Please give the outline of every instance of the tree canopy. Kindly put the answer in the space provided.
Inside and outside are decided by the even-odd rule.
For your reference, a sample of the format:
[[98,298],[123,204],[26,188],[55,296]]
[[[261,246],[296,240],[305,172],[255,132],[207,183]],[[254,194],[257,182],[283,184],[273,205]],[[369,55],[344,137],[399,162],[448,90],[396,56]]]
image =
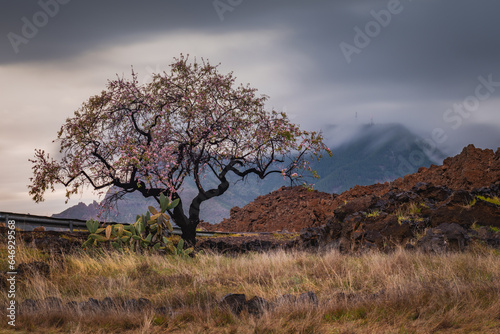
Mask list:
[[[289,121],[286,114],[265,110],[264,105],[268,97],[257,94],[257,90],[247,85],[236,85],[233,73],[223,74],[206,60],[190,62],[188,57],[182,55],[171,64],[171,71],[155,74],[149,83],[139,84],[137,75],[133,70],[131,79],[120,77],[109,81],[105,90],[89,99],[62,125],[56,141],[60,144],[61,157],[56,160],[42,150],[36,150],[32,161],[34,175],[29,186],[30,194],[36,202],[43,201],[43,194],[58,184],[65,185],[67,198],[89,184],[94,190],[105,190],[112,186],[121,190],[116,196],[136,191],[159,200],[160,193],[177,200],[185,178],[194,178],[198,193],[189,204],[188,214],[184,213],[182,200],[169,214],[183,232],[183,238],[191,242],[195,241],[201,203],[224,193],[230,185],[227,179],[229,172],[242,179],[253,173],[262,179],[274,172],[296,182],[307,172],[313,172],[309,166],[310,158],[320,158],[322,152],[332,153],[323,143],[321,133],[304,131]],[[203,178],[210,173],[218,182],[217,187],[207,188]]]

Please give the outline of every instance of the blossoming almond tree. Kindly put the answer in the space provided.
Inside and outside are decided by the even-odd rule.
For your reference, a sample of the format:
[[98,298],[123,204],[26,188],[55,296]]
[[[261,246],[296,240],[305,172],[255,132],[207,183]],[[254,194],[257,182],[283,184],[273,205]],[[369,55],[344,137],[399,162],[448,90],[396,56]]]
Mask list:
[[[230,172],[240,178],[253,174],[262,179],[274,172],[295,181],[306,171],[312,172],[307,159],[314,157],[320,158],[323,151],[331,153],[318,133],[303,131],[289,121],[286,114],[263,109],[267,96],[256,96],[256,89],[236,84],[232,73],[224,75],[207,61],[191,62],[183,54],[171,64],[171,73],[155,74],[151,83],[140,85],[134,71],[130,80],[119,78],[108,82],[107,89],[92,97],[77,110],[72,118],[68,118],[58,133],[61,157],[56,161],[42,150],[36,150],[33,168],[34,174],[29,185],[30,193],[36,202],[43,201],[44,192],[58,184],[65,185],[67,199],[87,185],[102,192],[112,186],[120,191],[115,196],[137,191],[146,197],[154,197],[157,201],[162,193],[173,200],[178,198],[185,178],[194,178],[198,193],[192,200],[186,214],[183,202],[167,213],[182,230],[182,238],[194,245],[201,203],[224,193],[230,185],[227,178]],[[218,185],[211,188],[204,185],[204,175],[212,173]]]

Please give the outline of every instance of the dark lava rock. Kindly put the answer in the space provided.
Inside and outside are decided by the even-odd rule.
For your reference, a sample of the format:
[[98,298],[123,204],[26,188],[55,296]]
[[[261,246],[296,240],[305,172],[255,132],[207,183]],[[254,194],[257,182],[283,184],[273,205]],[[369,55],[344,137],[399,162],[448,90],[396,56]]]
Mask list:
[[396,194],[395,199],[397,202],[401,204],[406,203],[413,201],[418,198],[418,195],[416,193],[409,191],[405,192],[403,192]]
[[444,223],[455,223],[465,227],[469,227],[475,223],[479,225],[500,227],[500,206],[481,200],[477,199],[474,205],[469,205],[465,202],[461,202],[461,204],[449,202],[433,211],[430,216],[430,222],[434,227]]
[[444,204],[445,205],[450,206],[454,204],[456,204],[460,206],[463,206],[470,202],[473,198],[473,196],[469,191],[463,190],[458,190],[452,193],[452,194]]
[[77,311],[79,307],[79,304],[75,301],[69,301],[71,302],[66,303],[66,308],[69,310],[73,311]]
[[408,251],[412,251],[415,250],[415,246],[409,243],[407,243],[404,248],[404,249]]
[[93,313],[99,312],[102,310],[100,301],[96,299],[92,298],[89,298],[88,301],[84,301],[79,303],[78,306],[79,309],[84,312],[95,312]]
[[467,234],[467,231],[459,225],[454,223],[450,224],[445,223],[440,225],[437,227],[432,229],[428,229],[425,236],[417,242],[417,247],[426,252],[431,252],[440,253],[450,251],[464,251],[469,242],[470,238]]
[[307,248],[312,247],[317,247],[326,244],[332,240],[336,240],[341,236],[342,228],[342,224],[338,222],[334,219],[330,218],[325,226],[307,228],[302,230],[300,236],[300,240],[303,247]]
[[103,309],[108,310],[112,310],[117,308],[121,303],[117,303],[113,298],[109,297],[105,297],[100,303],[100,305]]
[[232,294],[232,293],[223,297],[220,303],[221,306],[227,308],[232,312],[237,315],[239,315],[242,311],[246,304],[246,296],[243,294]]
[[277,299],[276,302],[278,304],[291,304],[296,303],[297,299],[297,297],[293,295],[289,294],[285,294]]
[[468,222],[472,222],[482,226],[491,226],[495,227],[500,228],[500,206],[494,204],[486,201],[480,200],[476,200],[476,202],[465,214],[465,218]]
[[229,254],[240,254],[250,252],[267,252],[274,249],[290,247],[288,243],[282,240],[274,238],[268,235],[261,235],[257,237],[251,236],[237,236],[212,238],[204,239],[197,244],[197,250],[207,249],[218,253]]
[[94,308],[98,309],[99,308],[100,310],[101,306],[101,302],[98,300],[94,298],[89,298],[88,303],[90,305]]
[[311,304],[317,306],[319,302],[317,297],[315,293],[313,291],[309,291],[307,292],[302,294],[297,298],[297,302],[300,303],[306,303]]
[[258,316],[263,314],[264,312],[270,308],[270,303],[261,297],[255,296],[246,302],[246,307],[249,314],[256,315]]
[[152,307],[152,302],[145,298],[140,298],[138,299],[128,299],[123,302],[123,307],[125,310],[132,311],[142,311],[146,309],[148,309]]
[[36,247],[37,248],[43,251],[54,254],[66,254],[71,252],[76,249],[81,249],[81,243],[77,241],[72,242],[65,238],[61,238],[56,236],[51,236],[49,235],[42,238],[37,238],[33,239],[33,242]]
[[374,196],[365,196],[361,197],[355,198],[334,210],[334,215],[339,221],[343,221],[348,216],[357,212],[368,212],[371,206],[377,204],[377,198]]
[[47,310],[61,310],[63,305],[62,301],[60,298],[54,297],[48,297],[44,299],[42,303],[46,309]]
[[395,215],[391,215],[382,220],[382,225],[377,226],[381,234],[384,238],[386,240],[399,244],[403,243],[409,239],[414,237],[414,234],[412,230],[412,226],[409,224],[401,223]]
[[171,313],[171,309],[167,307],[163,306],[160,307],[156,308],[155,309],[154,311],[155,313],[156,314],[170,315]]
[[339,292],[334,295],[334,299],[338,301],[344,300],[345,301],[352,301],[360,298],[358,294],[353,293],[349,293]]
[[35,262],[27,263],[21,263],[16,270],[18,275],[23,276],[31,276],[37,274],[41,276],[47,277],[50,276],[50,267],[47,263],[40,261],[33,261]]
[[270,250],[274,248],[274,244],[270,241],[266,240],[253,240],[243,244],[244,249],[248,251],[263,252],[269,251]]
[[426,199],[432,202],[440,202],[444,201],[450,197],[452,191],[446,187],[442,186],[435,186],[431,184],[423,182],[418,182],[412,189],[413,192],[417,194],[421,197]]
[[473,230],[469,230],[469,235],[470,235],[475,239],[480,240],[493,247],[500,247],[500,232],[495,232],[489,227],[483,226],[479,228],[478,227],[477,231]]
[[377,246],[382,247],[383,245],[383,238],[382,234],[378,231],[374,230],[369,230],[364,233],[364,240],[365,240],[376,245]]
[[40,302],[36,300],[30,299],[26,299],[19,304],[19,309],[20,313],[27,313],[38,312],[40,309]]
[[137,301],[139,310],[141,311],[143,310],[152,308],[152,302],[149,300],[145,298],[139,298]]

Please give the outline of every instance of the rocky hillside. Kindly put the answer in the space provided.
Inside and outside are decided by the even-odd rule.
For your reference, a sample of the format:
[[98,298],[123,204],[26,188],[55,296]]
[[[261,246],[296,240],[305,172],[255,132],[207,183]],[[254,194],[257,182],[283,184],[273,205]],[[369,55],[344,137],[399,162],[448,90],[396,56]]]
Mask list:
[[432,165],[428,168],[422,167],[416,173],[407,175],[397,179],[390,183],[378,184],[367,186],[356,186],[338,196],[335,204],[339,205],[352,198],[364,196],[369,194],[376,195],[382,195],[394,189],[408,191],[421,182],[429,183],[436,186],[443,186],[453,190],[464,190],[469,191],[476,188],[487,187],[500,180],[500,148],[495,152],[490,149],[479,149],[474,147],[474,145],[469,145],[463,149],[459,155],[452,157],[446,158],[440,166]]
[[240,231],[255,232],[279,231],[284,230],[291,232],[297,232],[306,227],[318,226],[322,225],[334,209],[334,200],[337,195],[333,195],[317,191],[310,191],[302,186],[294,187],[283,187],[267,195],[257,197],[255,200],[242,208],[237,207],[233,207],[230,212],[230,219],[225,219],[222,223],[215,225],[206,223],[202,225],[206,230]]
[[391,182],[369,186],[357,186],[339,195],[308,191],[300,188],[282,188],[258,199],[242,208],[233,208],[230,218],[217,225],[205,227],[215,230],[250,231],[270,232],[282,230],[295,231],[302,231],[301,239],[304,246],[334,246],[346,251],[363,248],[385,248],[400,244],[406,244],[410,247],[418,247],[434,249],[454,248],[463,249],[474,237],[494,246],[500,246],[500,148],[496,151],[478,149],[469,144],[459,155],[445,160],[443,165],[420,169],[417,173],[409,175]]

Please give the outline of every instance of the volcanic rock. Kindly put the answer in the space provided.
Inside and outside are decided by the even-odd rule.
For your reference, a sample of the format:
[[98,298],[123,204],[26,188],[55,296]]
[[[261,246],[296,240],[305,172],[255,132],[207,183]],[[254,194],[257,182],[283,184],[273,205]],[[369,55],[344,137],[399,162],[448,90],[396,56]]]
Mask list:
[[40,261],[33,261],[35,262],[25,263],[20,263],[16,271],[19,276],[31,276],[36,274],[47,277],[50,275],[50,267],[47,263]]
[[259,316],[263,314],[265,310],[268,310],[271,306],[271,304],[263,298],[261,297],[255,296],[246,302],[246,306],[248,313],[254,315]]
[[214,231],[256,232],[275,231],[286,230],[290,232],[298,232],[303,228],[323,225],[330,214],[334,211],[333,200],[337,195],[328,194],[316,191],[311,191],[301,186],[294,187],[283,187],[267,195],[258,197],[252,202],[242,208],[236,207],[232,208],[230,214],[230,218],[223,221],[219,224],[209,226],[203,225],[204,228]]
[[234,294],[230,293],[230,294],[224,296],[221,301],[220,304],[222,307],[227,308],[232,312],[235,314],[239,315],[242,311],[245,306],[246,302],[246,298],[245,294]]
[[465,229],[461,226],[454,223],[450,224],[444,223],[433,229],[428,229],[426,235],[417,242],[417,247],[424,251],[429,252],[442,253],[448,251],[464,251],[470,239]]

